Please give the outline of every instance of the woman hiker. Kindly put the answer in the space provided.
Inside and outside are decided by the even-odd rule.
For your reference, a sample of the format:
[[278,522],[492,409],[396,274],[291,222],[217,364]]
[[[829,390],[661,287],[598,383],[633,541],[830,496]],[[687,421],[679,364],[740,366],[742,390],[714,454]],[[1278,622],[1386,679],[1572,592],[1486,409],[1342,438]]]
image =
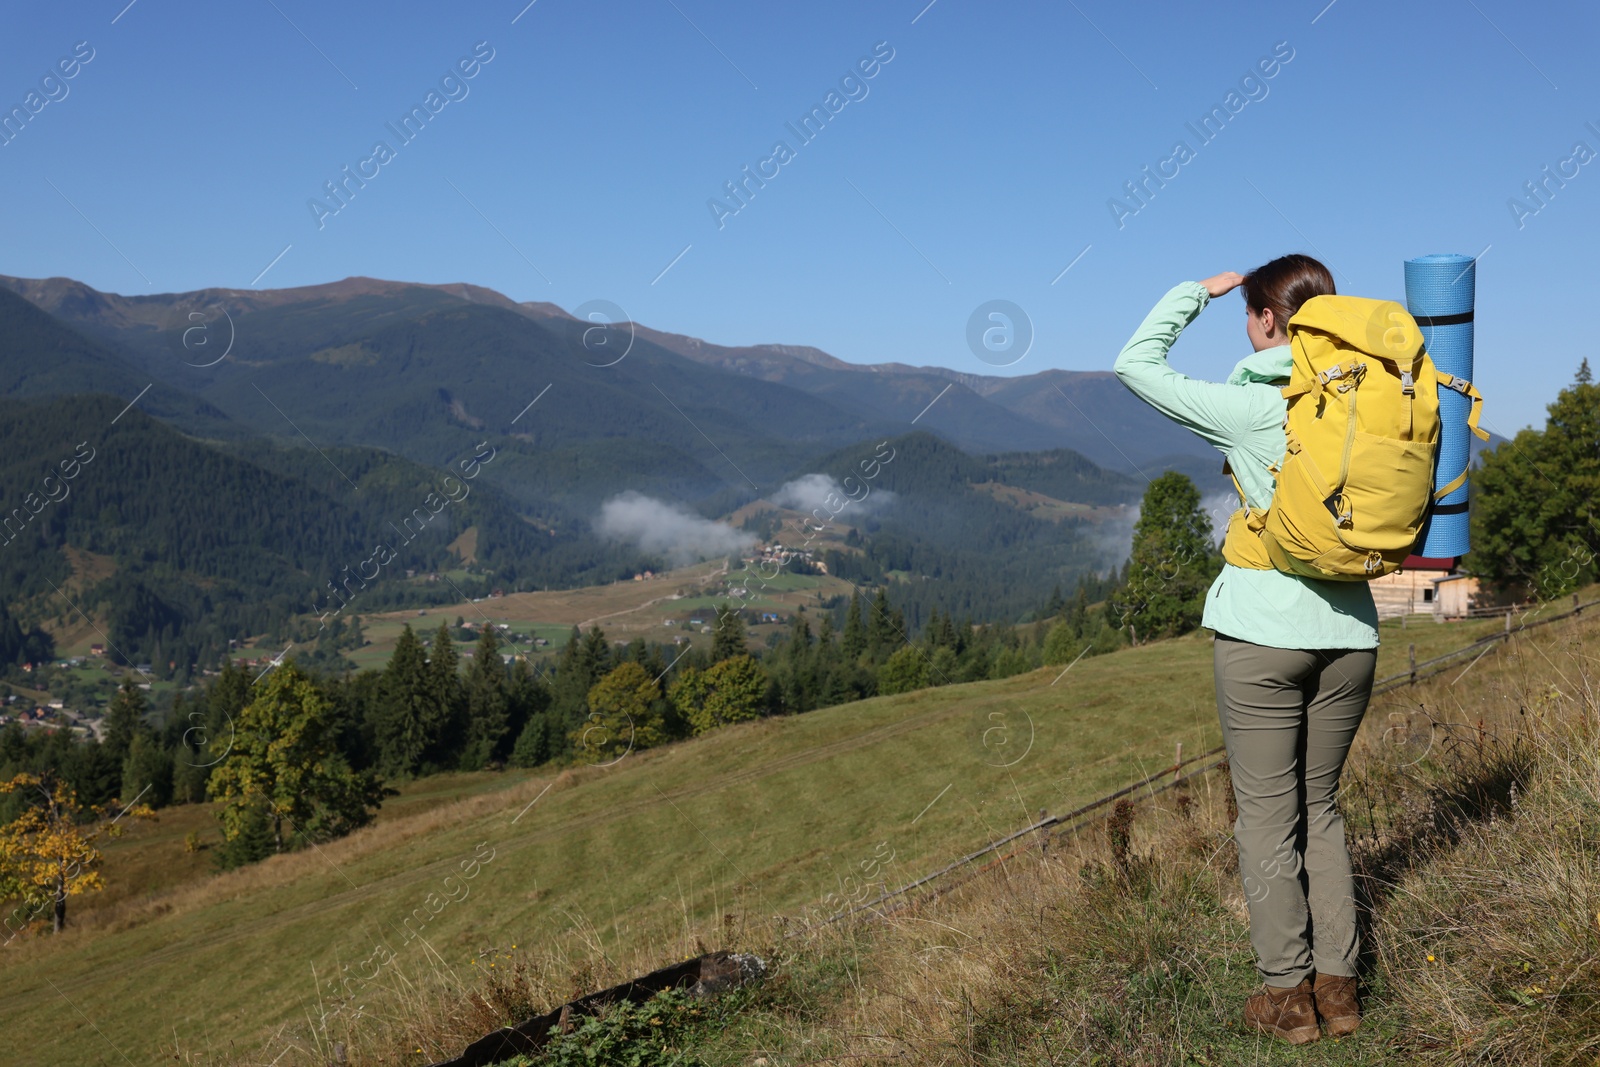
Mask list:
[[[1351,1033],[1361,1022],[1355,979],[1359,942],[1352,877],[1343,821],[1335,805],[1341,770],[1370,698],[1378,641],[1376,608],[1366,582],[1315,580],[1275,570],[1254,570],[1225,564],[1206,596],[1202,625],[1214,631],[1214,668],[1218,709],[1238,810],[1235,833],[1254,949],[1264,984],[1244,1005],[1245,1025],[1299,1044],[1319,1038],[1318,1016],[1331,1036]],[[1289,254],[1242,276],[1231,272],[1173,287],[1148,315],[1116,360],[1115,372],[1126,386],[1157,410],[1198,434],[1223,453],[1250,507],[1266,510],[1275,488],[1271,471],[1284,456],[1286,401],[1279,391],[1290,378],[1292,359],[1286,325],[1306,300],[1336,291],[1325,265],[1307,256]],[[1239,361],[1223,384],[1194,380],[1168,366],[1167,354],[1181,332],[1211,301],[1237,287],[1242,288],[1252,354]]]

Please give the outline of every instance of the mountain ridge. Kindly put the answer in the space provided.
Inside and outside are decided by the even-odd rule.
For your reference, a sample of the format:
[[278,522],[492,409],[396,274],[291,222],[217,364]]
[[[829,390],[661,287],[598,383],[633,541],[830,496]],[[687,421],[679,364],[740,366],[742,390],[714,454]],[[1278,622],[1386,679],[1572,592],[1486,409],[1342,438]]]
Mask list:
[[[1110,372],[1051,369],[1010,377],[898,362],[850,363],[813,346],[784,343],[726,345],[633,323],[634,340],[716,371],[793,387],[867,422],[924,426],[971,452],[1006,452],[1070,448],[1107,467],[1131,473],[1175,456],[1211,461],[1215,454],[1204,442],[1164,419],[1126,391]],[[566,310],[545,301],[517,302],[493,290],[463,282],[412,283],[357,276],[310,286],[271,290],[207,289],[186,293],[128,297],[104,293],[71,279],[26,279],[0,275],[0,285],[97,336],[147,350],[159,344],[170,350],[173,319],[186,310],[221,304],[236,313],[275,317],[297,308],[323,321],[356,315],[358,308],[415,316],[421,307],[492,307],[513,313],[536,326],[566,336],[578,321]]]

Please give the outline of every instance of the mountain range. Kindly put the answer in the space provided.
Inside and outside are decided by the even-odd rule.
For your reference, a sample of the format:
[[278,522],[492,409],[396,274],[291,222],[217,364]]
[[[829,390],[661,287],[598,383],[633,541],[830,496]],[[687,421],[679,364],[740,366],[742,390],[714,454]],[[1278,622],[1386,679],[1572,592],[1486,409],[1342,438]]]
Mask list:
[[[712,554],[814,507],[804,496],[844,484],[864,456],[893,454],[873,504],[839,520],[852,536],[833,550],[834,571],[862,584],[922,575],[899,594],[912,626],[935,607],[984,621],[1023,617],[1049,589],[1121,560],[1100,506],[1137,501],[1146,475],[1170,465],[1205,471],[1212,461],[1105,375],[1052,372],[1014,380],[894,364],[854,366],[815,349],[776,345],[729,348],[627,322],[604,330],[551,304],[520,303],[474,285],[417,285],[360,278],[303,289],[116,296],[69,279],[0,279],[0,521],[10,520],[0,571],[0,601],[24,621],[87,643],[92,628],[122,661],[153,663],[158,674],[212,661],[230,640],[317,641],[316,616],[344,597],[354,612],[517,589],[609,582],[677,556],[684,545],[617,535],[598,520],[608,503],[627,497],[632,521],[707,534]],[[78,449],[96,454],[69,488],[54,471]],[[1060,411],[1077,406],[1097,412],[1089,431]],[[726,521],[736,513],[767,516],[738,532]],[[392,567],[373,562],[382,544],[394,547]],[[371,588],[351,575],[383,571]]]
[[[781,468],[794,443],[825,445],[921,428],[972,454],[1068,448],[1109,469],[1149,476],[1174,467],[1220,485],[1216,452],[1133,397],[1109,372],[1045,371],[1011,378],[895,363],[852,365],[814,348],[780,344],[726,346],[633,324],[626,358],[608,367],[582,344],[591,325],[546,302],[518,303],[496,292],[467,284],[422,285],[363,278],[283,291],[221,290],[133,297],[102,293],[71,279],[32,280],[0,276],[0,285],[101,343],[114,345],[143,373],[194,395],[241,425],[271,436],[296,436],[291,421],[317,442],[383,446],[424,462],[438,462],[465,431],[524,435],[557,470],[583,461],[570,450],[599,442],[656,488],[696,499],[719,481],[759,483]],[[181,343],[189,318],[225,308],[233,347],[228,357],[211,367]],[[532,477],[539,493],[570,491],[518,466],[517,475]],[[618,437],[644,438],[658,446],[641,452],[622,447]],[[524,406],[548,386],[538,405],[524,414]]]

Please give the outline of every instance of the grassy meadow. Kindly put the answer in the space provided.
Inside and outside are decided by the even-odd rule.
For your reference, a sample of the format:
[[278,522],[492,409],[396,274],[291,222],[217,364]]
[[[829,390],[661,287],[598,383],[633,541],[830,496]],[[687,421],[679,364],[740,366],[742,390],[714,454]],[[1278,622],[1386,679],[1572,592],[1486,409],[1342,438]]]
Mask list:
[[[446,1000],[474,987],[476,973],[535,948],[550,975],[542,996],[562,999],[771,925],[776,916],[817,918],[921,874],[1034,820],[1042,809],[1058,813],[1171,763],[1176,743],[1191,755],[1217,744],[1208,638],[1194,635],[999,680],[930,689],[727,728],[705,737],[550,776],[532,772],[448,776],[409,784],[373,826],[339,841],[226,874],[210,874],[206,854],[184,851],[190,829],[216,840],[202,808],[170,809],[107,848],[106,892],[73,900],[69,929],[59,937],[17,938],[5,948],[7,1024],[0,1033],[0,1060],[9,1063],[324,1063],[333,1035],[375,1055],[418,1017],[417,989],[440,987]],[[1495,621],[1387,628],[1379,675],[1403,669],[1410,640],[1422,660],[1501,627]],[[458,1032],[446,1027],[421,1038],[402,1063],[443,1058]]]
[[[362,627],[369,643],[348,655],[361,668],[380,668],[386,665],[404,625],[426,636],[442,622],[453,624],[457,617],[475,623],[509,624],[513,632],[544,638],[550,643],[535,653],[535,659],[548,658],[566,642],[575,621],[583,630],[598,624],[613,641],[644,639],[666,643],[683,635],[698,643],[710,644],[710,635],[688,625],[689,619],[704,616],[708,624],[717,604],[728,603],[728,581],[739,577],[739,571],[727,575],[720,561],[679,568],[648,579],[569,589],[516,593],[418,610],[361,613]],[[818,598],[850,593],[851,585],[833,577],[782,573],[751,589],[741,603],[752,611],[772,611],[786,617],[802,604],[814,604]],[[746,628],[753,642],[787,629],[785,623],[767,623]],[[529,653],[534,648],[518,644]]]

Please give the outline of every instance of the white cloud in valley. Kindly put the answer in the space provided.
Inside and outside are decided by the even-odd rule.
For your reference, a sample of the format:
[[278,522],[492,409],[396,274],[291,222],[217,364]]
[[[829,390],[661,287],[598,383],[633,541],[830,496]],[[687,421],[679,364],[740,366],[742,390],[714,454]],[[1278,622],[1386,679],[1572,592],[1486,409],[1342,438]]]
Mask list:
[[850,522],[852,517],[859,517],[881,509],[892,501],[894,494],[887,490],[869,487],[867,495],[858,500],[852,500],[839,481],[828,475],[820,473],[809,473],[785,483],[767,498],[778,506],[808,512],[818,508],[835,513],[841,521]]
[[681,566],[701,560],[753,549],[757,540],[754,535],[703,517],[680,505],[660,500],[629,490],[606,501],[593,525],[597,533],[609,539],[632,543],[647,553],[664,557],[671,566]]

